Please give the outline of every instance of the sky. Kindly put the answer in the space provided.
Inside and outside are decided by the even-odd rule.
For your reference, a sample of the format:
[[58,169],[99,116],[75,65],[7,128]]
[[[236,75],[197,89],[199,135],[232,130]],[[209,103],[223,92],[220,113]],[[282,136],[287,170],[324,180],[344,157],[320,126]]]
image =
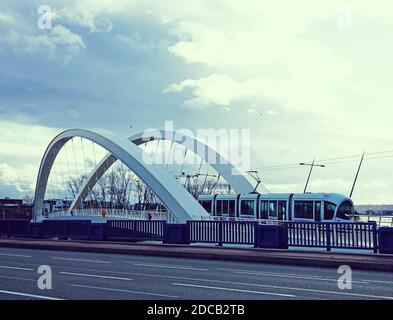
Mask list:
[[[393,6],[390,1],[351,0],[343,1],[272,1],[200,0],[196,1],[102,0],[37,1],[1,0],[0,9],[0,196],[18,197],[33,193],[40,160],[48,144],[57,133],[69,128],[105,128],[125,137],[148,128],[163,128],[165,120],[173,121],[176,128],[250,129],[251,133],[251,167],[258,169],[264,185],[272,192],[302,192],[309,168],[294,165],[275,168],[271,166],[309,162],[315,157],[321,164],[323,159],[340,158],[326,161],[326,168],[315,168],[308,190],[349,194],[362,152],[370,153],[365,158],[378,158],[364,162],[353,197],[357,204],[393,204],[393,89]],[[37,11],[42,4],[51,8],[51,29],[39,28],[40,15]]]

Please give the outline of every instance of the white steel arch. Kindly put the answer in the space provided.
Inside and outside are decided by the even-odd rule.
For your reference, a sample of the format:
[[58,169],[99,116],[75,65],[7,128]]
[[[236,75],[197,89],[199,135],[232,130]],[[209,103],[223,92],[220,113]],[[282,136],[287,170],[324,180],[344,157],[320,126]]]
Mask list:
[[[253,191],[254,187],[247,179],[244,175],[237,171],[235,167],[228,161],[205,143],[195,137],[187,135],[182,133],[181,136],[194,146],[194,150],[200,152],[194,152],[207,162],[207,154],[216,154],[217,158],[215,162],[210,164],[232,187],[235,191],[237,193],[247,194]],[[73,201],[68,212],[75,209],[83,209],[83,202],[95,185],[96,183],[117,160],[116,156],[112,154],[107,154],[93,170],[82,186],[79,192]],[[138,145],[140,145],[146,142],[157,140],[162,140],[175,141],[175,132],[170,130],[155,130],[151,129],[134,135],[127,139]]]
[[160,199],[174,217],[181,223],[192,220],[192,215],[199,218],[209,216],[206,212],[199,204],[165,169],[158,165],[154,164],[146,164],[143,160],[143,151],[134,144],[128,140],[120,137],[109,131],[98,129],[92,130],[76,129],[72,129],[63,132],[56,136],[47,149],[41,163],[37,179],[33,213],[33,218],[35,221],[42,218],[43,202],[50,172],[56,158],[65,143],[74,137],[79,137],[87,139],[101,146],[116,158],[120,160],[136,174]]

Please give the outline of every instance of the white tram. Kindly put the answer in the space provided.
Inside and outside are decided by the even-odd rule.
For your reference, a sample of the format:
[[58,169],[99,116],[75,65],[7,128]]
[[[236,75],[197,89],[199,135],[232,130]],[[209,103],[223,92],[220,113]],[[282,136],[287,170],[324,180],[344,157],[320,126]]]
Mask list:
[[281,194],[265,194],[252,193],[248,194],[228,195],[200,195],[198,199],[201,205],[211,216],[220,217],[231,220],[255,220],[278,221],[330,222],[353,222],[355,210],[352,200],[344,195],[332,193]]

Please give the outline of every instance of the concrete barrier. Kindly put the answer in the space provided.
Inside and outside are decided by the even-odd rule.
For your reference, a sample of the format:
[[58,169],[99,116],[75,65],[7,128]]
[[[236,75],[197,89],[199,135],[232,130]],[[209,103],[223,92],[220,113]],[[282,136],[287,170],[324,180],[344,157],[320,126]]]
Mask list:
[[288,249],[287,232],[285,226],[275,225],[256,225],[256,235],[255,247],[264,248],[284,249]]
[[167,224],[166,226],[166,230],[164,234],[164,236],[163,243],[174,244],[190,244],[188,228],[188,224]]
[[393,254],[393,228],[389,227],[380,227],[378,230],[378,238],[379,252],[385,254]]

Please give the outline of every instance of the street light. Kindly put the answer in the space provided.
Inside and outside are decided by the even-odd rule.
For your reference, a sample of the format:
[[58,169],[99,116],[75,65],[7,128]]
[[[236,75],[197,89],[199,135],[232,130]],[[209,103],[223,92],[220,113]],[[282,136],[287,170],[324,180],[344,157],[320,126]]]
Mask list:
[[310,164],[311,163],[301,163],[298,165],[303,166],[310,166],[310,169],[308,177],[306,183],[304,191],[304,193],[306,193],[308,185],[311,175],[312,171],[314,167],[315,166],[324,168],[325,167],[327,166],[325,165],[321,165],[315,164],[315,159],[312,160],[314,161]]

